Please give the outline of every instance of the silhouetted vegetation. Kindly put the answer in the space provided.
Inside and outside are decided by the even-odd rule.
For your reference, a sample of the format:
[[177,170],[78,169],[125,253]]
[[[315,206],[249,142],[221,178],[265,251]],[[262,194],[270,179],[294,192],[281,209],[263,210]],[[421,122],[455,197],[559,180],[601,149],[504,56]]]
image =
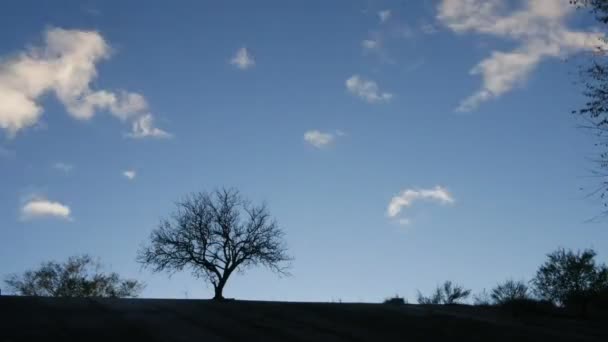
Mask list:
[[535,292],[540,298],[551,301],[556,304],[569,307],[578,307],[581,313],[585,316],[587,309],[588,303],[608,288],[608,268],[603,264],[596,264],[595,260],[596,252],[591,249],[575,252],[561,248],[547,255],[548,259],[538,270],[536,276],[533,280],[534,287]]
[[[608,176],[608,141],[607,137],[608,131],[608,65],[606,43],[608,43],[605,38],[597,40],[597,48],[595,52],[591,57],[588,65],[582,68],[581,75],[584,85],[583,95],[587,98],[581,109],[573,111],[583,119],[583,127],[592,131],[598,138],[595,145],[601,149],[597,160],[597,169],[594,170],[594,175],[598,177],[600,185],[593,193],[598,195],[606,208],[608,209],[608,181],[606,177]],[[608,1],[602,0],[571,0],[570,2],[577,6],[587,8],[594,14],[599,23],[604,24],[608,24]]]
[[454,284],[450,281],[445,281],[442,285],[437,287],[433,293],[429,296],[424,296],[422,293],[418,292],[417,300],[419,304],[454,304],[459,303],[465,300],[470,296],[471,290],[465,288],[459,285]]
[[402,305],[407,304],[407,300],[404,299],[404,298],[397,295],[393,296],[395,297],[390,297],[384,300],[383,303],[384,304],[398,305]]
[[527,285],[522,281],[508,280],[504,282],[499,284],[494,288],[492,289],[491,296],[492,301],[497,304],[504,304],[504,303],[516,300],[529,299],[529,290]]
[[135,280],[129,279],[123,279],[116,273],[102,273],[100,264],[87,255],[71,257],[63,263],[58,263],[53,261],[44,263],[37,269],[27,271],[20,275],[14,274],[8,277],[5,282],[10,292],[18,295],[29,296],[74,297],[137,297],[145,285]]
[[188,268],[195,277],[202,277],[213,285],[216,299],[223,299],[223,289],[231,274],[236,271],[242,271],[248,267],[261,265],[281,274],[286,274],[286,262],[292,259],[287,254],[283,238],[284,234],[274,219],[272,219],[265,205],[255,206],[241,196],[236,189],[224,189],[209,193],[203,192],[193,194],[177,204],[177,209],[168,219],[162,220],[159,227],[152,232],[149,245],[139,251],[137,261],[157,272],[164,271],[174,272]]
[[570,3],[574,5],[587,8],[595,15],[597,20],[602,23],[608,24],[608,1],[604,0],[570,0]]
[[473,296],[473,304],[479,306],[487,306],[492,304],[492,299],[490,295],[486,290],[487,289],[483,289],[482,291],[474,295]]

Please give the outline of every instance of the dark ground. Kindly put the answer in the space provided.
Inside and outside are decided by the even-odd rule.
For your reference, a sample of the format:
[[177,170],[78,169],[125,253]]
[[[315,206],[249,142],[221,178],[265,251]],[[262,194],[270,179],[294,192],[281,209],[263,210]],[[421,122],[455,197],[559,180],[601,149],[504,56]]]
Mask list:
[[493,309],[464,306],[438,306],[324,303],[302,303],[237,301],[215,302],[204,300],[112,299],[67,299],[1,296],[0,301],[0,341],[151,341],[363,341],[608,341],[608,325],[600,321],[584,321],[565,318],[531,316],[517,317]]

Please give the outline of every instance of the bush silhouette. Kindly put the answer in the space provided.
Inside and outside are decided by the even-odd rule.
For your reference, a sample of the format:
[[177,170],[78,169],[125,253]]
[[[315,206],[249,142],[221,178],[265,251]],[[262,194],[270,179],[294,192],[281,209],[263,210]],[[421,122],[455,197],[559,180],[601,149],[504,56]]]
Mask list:
[[418,292],[417,300],[419,304],[455,304],[460,303],[464,300],[470,296],[471,290],[463,287],[459,285],[454,284],[450,281],[445,281],[442,285],[437,287],[433,293],[429,296],[424,296],[422,293]]
[[515,300],[525,299],[529,298],[529,290],[527,285],[522,281],[508,280],[504,282],[499,284],[494,288],[492,289],[491,296],[493,303],[498,304],[503,304],[503,303]]
[[388,298],[383,301],[383,304],[400,305],[408,304],[407,303],[407,302],[404,298],[397,295],[396,295],[393,297]]
[[144,283],[131,279],[123,279],[116,273],[103,273],[101,264],[88,255],[70,257],[67,261],[60,263],[54,261],[43,263],[39,268],[27,271],[20,275],[14,274],[9,276],[5,281],[10,291],[18,295],[27,296],[72,297],[137,297],[144,287]]

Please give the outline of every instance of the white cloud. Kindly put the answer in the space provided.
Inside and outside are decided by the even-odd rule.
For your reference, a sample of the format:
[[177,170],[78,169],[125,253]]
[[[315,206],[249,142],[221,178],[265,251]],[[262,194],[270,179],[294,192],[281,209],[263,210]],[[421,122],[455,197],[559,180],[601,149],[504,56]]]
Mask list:
[[482,88],[461,102],[458,111],[469,111],[478,107],[481,103],[500,96],[526,81],[528,76],[540,62],[549,57],[560,57],[586,50],[590,51],[600,46],[607,47],[601,41],[602,33],[574,31],[567,28],[564,21],[573,8],[566,0],[525,0],[522,8],[509,11],[504,1],[498,0],[443,0],[438,7],[438,20],[457,33],[471,32],[495,36],[517,42],[518,46],[510,52],[493,51],[489,57],[481,61],[469,72],[473,75],[481,75],[483,82]]
[[383,23],[389,20],[391,16],[391,11],[389,10],[383,10],[378,12],[378,16],[380,20],[381,23]]
[[354,75],[347,79],[345,83],[347,90],[353,94],[358,96],[370,103],[375,103],[386,102],[390,100],[394,96],[390,93],[385,92],[381,92],[378,86],[375,81],[367,80],[362,78],[358,75]]
[[362,41],[362,47],[366,49],[372,50],[376,49],[380,47],[380,44],[378,40],[367,39]]
[[95,31],[67,30],[53,27],[45,32],[44,46],[30,48],[17,54],[13,58],[0,59],[0,129],[4,129],[12,137],[20,131],[38,123],[43,113],[43,108],[40,102],[42,97],[49,93],[54,94],[72,117],[81,120],[89,120],[99,111],[106,111],[122,120],[136,120],[142,116],[149,115],[147,102],[141,94],[124,91],[114,92],[106,90],[94,90],[89,87],[98,75],[97,65],[100,61],[110,58],[111,48],[101,35]]
[[130,180],[136,179],[135,178],[137,174],[135,170],[127,170],[123,172],[123,176]]
[[255,65],[255,61],[253,57],[250,53],[247,48],[243,47],[239,49],[238,49],[235,55],[230,61],[231,64],[242,70],[245,70],[250,68],[254,66]]
[[71,211],[69,207],[61,203],[57,202],[50,201],[46,199],[42,198],[34,198],[25,203],[21,210],[22,219],[26,220],[49,217],[62,219],[71,220]]
[[[424,200],[426,201],[430,201],[442,204],[450,204],[454,203],[454,199],[451,193],[446,189],[440,186],[435,186],[434,188],[428,189],[407,189],[395,196],[390,201],[387,210],[387,214],[390,218],[394,218],[398,216],[404,208],[408,208],[416,201]],[[409,224],[410,220],[406,218],[402,218],[398,221],[402,224]]]
[[53,169],[54,169],[62,171],[67,173],[72,171],[74,167],[72,164],[70,164],[62,162],[56,162],[52,165]]
[[153,118],[150,114],[146,114],[136,119],[132,124],[132,132],[126,135],[129,137],[137,139],[149,137],[162,138],[170,138],[173,136],[165,131],[158,128],[154,127],[153,122]]
[[330,144],[335,140],[336,136],[343,136],[344,132],[338,130],[335,134],[324,132],[317,130],[311,130],[304,133],[304,140],[308,143],[312,145],[317,148],[322,148]]

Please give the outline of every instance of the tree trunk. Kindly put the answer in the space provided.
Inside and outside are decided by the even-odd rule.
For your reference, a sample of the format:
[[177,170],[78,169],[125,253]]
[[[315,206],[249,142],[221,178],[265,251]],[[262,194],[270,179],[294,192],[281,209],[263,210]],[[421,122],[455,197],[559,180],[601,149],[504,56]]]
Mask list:
[[223,294],[223,289],[225,285],[225,281],[220,280],[216,286],[214,286],[214,291],[215,293],[213,299],[216,300],[222,300],[224,299]]

